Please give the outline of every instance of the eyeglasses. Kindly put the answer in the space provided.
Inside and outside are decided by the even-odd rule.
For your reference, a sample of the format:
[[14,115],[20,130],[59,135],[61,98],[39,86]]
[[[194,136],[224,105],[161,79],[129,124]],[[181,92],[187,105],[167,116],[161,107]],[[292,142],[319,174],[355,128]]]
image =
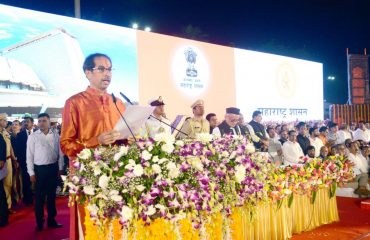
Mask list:
[[112,68],[107,68],[100,66],[98,67],[92,68],[92,70],[96,70],[100,73],[104,73],[106,71],[111,73],[111,72],[115,70]]

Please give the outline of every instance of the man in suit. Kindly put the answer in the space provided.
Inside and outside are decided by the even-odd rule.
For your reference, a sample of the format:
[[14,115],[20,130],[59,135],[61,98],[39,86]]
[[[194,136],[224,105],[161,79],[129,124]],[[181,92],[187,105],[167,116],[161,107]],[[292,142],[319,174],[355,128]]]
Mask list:
[[31,187],[30,177],[27,170],[26,158],[27,144],[28,136],[34,131],[33,127],[34,123],[34,119],[32,117],[26,116],[24,120],[25,127],[18,133],[15,142],[15,154],[18,160],[19,165],[21,170],[22,178],[22,179],[23,202],[27,205],[31,205],[33,203]]
[[262,121],[262,114],[261,112],[257,110],[258,111],[254,111],[252,115],[252,121],[249,122],[249,125],[253,128],[255,135],[261,140],[258,142],[254,142],[255,144],[256,149],[260,149],[264,151],[267,150],[268,142],[264,125],[263,126],[260,122]]

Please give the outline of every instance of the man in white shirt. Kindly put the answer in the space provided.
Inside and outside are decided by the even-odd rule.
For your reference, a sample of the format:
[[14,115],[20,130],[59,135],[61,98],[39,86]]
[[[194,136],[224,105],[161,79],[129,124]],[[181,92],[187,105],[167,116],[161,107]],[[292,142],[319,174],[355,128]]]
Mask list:
[[164,113],[164,105],[165,105],[161,97],[157,98],[159,99],[152,100],[148,103],[152,106],[155,107],[153,114],[154,117],[151,116],[145,123],[144,130],[144,134],[142,134],[146,137],[154,138],[155,135],[159,133],[165,133],[170,135],[171,133],[170,121],[167,119],[163,117]]
[[353,139],[354,141],[359,140],[361,140],[367,143],[370,142],[370,132],[366,127],[364,121],[361,121],[360,120],[358,129],[353,133]]
[[282,146],[281,142],[277,139],[276,140],[276,135],[277,135],[274,128],[269,126],[268,128],[267,126],[267,133],[269,137],[268,153],[272,158],[273,162],[278,166],[282,164]]
[[356,142],[351,142],[349,145],[349,153],[348,158],[354,165],[353,169],[356,176],[355,181],[358,181],[359,187],[355,191],[356,194],[363,195],[370,195],[370,191],[367,189],[368,179],[368,165],[367,161],[362,155],[359,151],[359,150],[358,146]]
[[63,155],[60,149],[60,142],[59,135],[55,132],[51,131],[50,126],[50,116],[46,113],[41,113],[38,117],[38,123],[39,129],[28,137],[27,144],[27,168],[30,178],[31,183],[35,185],[35,212],[37,227],[36,229],[39,231],[43,230],[44,218],[44,209],[45,197],[47,200],[47,210],[48,214],[47,223],[48,227],[53,228],[59,228],[63,226],[55,221],[55,217],[57,213],[55,204],[57,180],[63,169]]
[[338,144],[344,144],[345,142],[345,140],[350,139],[352,140],[352,135],[347,124],[342,124],[338,132]]
[[294,130],[290,130],[288,133],[288,141],[286,141],[283,145],[282,149],[284,158],[284,164],[287,165],[292,165],[296,164],[303,163],[303,160],[301,159],[304,155],[302,149],[297,141],[297,132]]
[[319,137],[320,134],[318,129],[317,127],[313,127],[309,129],[309,133],[310,137],[309,138],[311,146],[313,146],[315,149],[315,157],[319,157],[320,155],[320,150],[322,146],[324,146],[323,142],[322,141]]

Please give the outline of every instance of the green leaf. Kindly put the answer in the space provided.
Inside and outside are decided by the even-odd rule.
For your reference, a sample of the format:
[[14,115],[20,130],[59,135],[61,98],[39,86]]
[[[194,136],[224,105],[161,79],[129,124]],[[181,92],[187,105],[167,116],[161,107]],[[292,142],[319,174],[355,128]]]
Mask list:
[[316,199],[317,193],[317,191],[313,191],[311,202],[311,204],[314,204]]
[[336,191],[337,187],[337,183],[336,182],[332,184],[329,189],[329,198],[331,198],[335,196]]
[[293,193],[289,196],[288,201],[288,207],[290,208],[293,202],[293,195],[294,197]]

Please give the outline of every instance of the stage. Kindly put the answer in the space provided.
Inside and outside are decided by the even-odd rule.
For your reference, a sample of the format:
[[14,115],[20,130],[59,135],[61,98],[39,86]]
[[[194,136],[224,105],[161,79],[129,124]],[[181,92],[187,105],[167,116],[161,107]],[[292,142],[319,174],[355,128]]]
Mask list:
[[[366,233],[370,234],[370,211],[360,209],[360,199],[340,197],[337,197],[338,210],[340,221],[336,223],[325,225],[315,229],[298,235],[294,235],[291,239],[295,240],[310,239],[329,239],[334,240],[339,239],[343,240],[350,239],[370,239],[370,235],[362,238],[359,236],[365,236]],[[2,238],[10,240],[14,239],[19,240],[56,240],[69,239],[69,210],[67,204],[68,198],[65,197],[57,199],[57,205],[58,213],[57,220],[64,225],[61,229],[46,229],[42,232],[35,232],[35,223],[33,209],[32,207],[24,207],[18,208],[16,213],[10,216],[9,225],[4,228],[0,228],[0,234]]]

